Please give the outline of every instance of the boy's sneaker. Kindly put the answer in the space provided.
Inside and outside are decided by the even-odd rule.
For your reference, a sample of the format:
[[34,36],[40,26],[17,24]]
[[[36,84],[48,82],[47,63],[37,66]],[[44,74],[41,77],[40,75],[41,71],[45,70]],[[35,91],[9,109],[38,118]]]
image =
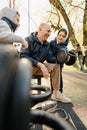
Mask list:
[[51,97],[52,100],[56,101],[60,101],[66,103],[71,103],[71,99],[67,97],[58,91],[58,94],[56,95],[53,93]]

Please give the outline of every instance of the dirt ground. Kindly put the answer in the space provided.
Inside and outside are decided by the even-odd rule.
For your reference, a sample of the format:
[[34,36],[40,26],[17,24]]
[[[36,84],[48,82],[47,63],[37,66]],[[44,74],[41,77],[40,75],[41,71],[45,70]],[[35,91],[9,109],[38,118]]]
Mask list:
[[[67,69],[63,69],[63,80],[64,84],[63,87],[64,85],[63,93],[70,98],[71,98],[73,106],[73,110],[78,116],[82,123],[84,124],[86,130],[87,126],[87,73],[84,73],[79,70],[74,69],[72,70]],[[50,81],[43,79],[42,80],[42,84],[48,86],[50,86]]]

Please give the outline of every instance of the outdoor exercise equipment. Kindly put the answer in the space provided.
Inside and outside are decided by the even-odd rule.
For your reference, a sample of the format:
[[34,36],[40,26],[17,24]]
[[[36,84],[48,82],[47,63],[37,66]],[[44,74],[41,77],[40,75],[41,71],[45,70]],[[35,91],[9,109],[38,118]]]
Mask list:
[[32,74],[31,72],[32,68],[30,63],[28,60],[24,59],[19,59],[19,57],[16,49],[9,45],[0,45],[0,130],[29,130],[29,123],[30,101],[29,96],[30,86],[30,82]]
[[[40,85],[34,84],[36,85],[31,85],[31,91],[30,89],[31,97],[32,106],[42,101],[44,101],[48,99],[51,95],[51,89],[48,87]],[[35,91],[36,91],[36,94],[32,92]]]
[[[59,118],[57,119],[61,119],[62,117],[62,120],[67,121],[65,122],[69,123],[70,127],[75,130],[77,130],[70,115],[64,108],[57,106],[57,102],[55,101],[53,101],[49,99],[49,100],[41,102],[35,105],[30,109],[35,110],[43,110],[49,113],[52,113],[55,118],[55,116]],[[39,122],[39,125],[35,124],[34,127],[38,130],[39,127],[41,127],[41,130],[42,130],[41,124]],[[47,129],[49,129],[47,125],[46,128]],[[56,126],[52,126],[52,128],[54,127]]]
[[13,91],[12,98],[11,113],[11,127],[12,129],[10,130],[29,130],[30,114],[31,103],[29,94],[31,86],[30,85],[32,75],[32,71],[31,62],[30,64],[29,60],[25,59],[20,59],[20,62],[19,60],[15,75],[15,79]]
[[[67,65],[73,65],[75,62],[77,58],[76,55],[75,51],[73,50],[68,51],[66,48],[62,48],[58,50],[57,55],[57,62],[60,64],[64,64],[65,63]],[[70,57],[68,61],[67,62],[68,57]]]
[[70,50],[68,53],[68,54],[70,57],[69,61],[68,61],[64,63],[69,66],[72,65],[76,62],[77,58],[76,54],[74,50]]
[[10,123],[9,120],[9,116],[11,101],[11,91],[12,87],[11,85],[13,80],[13,76],[12,76],[15,71],[15,70],[17,66],[18,56],[16,50],[11,47],[11,46],[4,45],[0,45],[0,130],[4,130],[7,126],[8,123]]
[[[59,128],[62,130],[73,130],[68,124],[61,119],[59,118],[54,117],[53,115],[44,111],[44,112],[40,110],[31,110],[32,102],[30,93],[31,87],[32,70],[32,66],[29,60],[25,59],[19,59],[19,56],[17,52],[12,46],[8,45],[0,45],[0,130],[29,130],[31,129],[29,124],[32,123],[46,124],[47,125],[53,128],[55,129],[53,130],[58,130]],[[48,96],[50,93],[46,95]]]
[[55,130],[76,130],[72,127],[66,122],[61,118],[59,116],[58,119],[55,115],[54,117],[54,114],[49,113],[45,111],[37,110],[32,110],[30,114],[31,114],[31,122],[33,123],[42,124],[43,126],[43,124],[48,126],[54,129]]

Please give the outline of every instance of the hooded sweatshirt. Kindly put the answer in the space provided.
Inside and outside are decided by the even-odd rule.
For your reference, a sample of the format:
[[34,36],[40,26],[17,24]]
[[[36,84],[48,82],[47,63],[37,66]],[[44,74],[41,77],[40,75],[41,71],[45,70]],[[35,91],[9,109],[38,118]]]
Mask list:
[[14,17],[16,16],[17,12],[16,10],[8,7],[6,7],[4,8],[0,11],[0,44],[3,43],[11,43],[16,42],[21,43],[23,40],[23,38],[14,34],[13,31],[14,33],[17,26],[13,21]]
[[67,50],[68,41],[69,43],[69,39],[68,36],[65,40],[65,41],[57,43],[57,42],[56,38],[50,42],[51,48],[53,52],[54,55],[56,55],[58,51],[62,48],[66,48]]

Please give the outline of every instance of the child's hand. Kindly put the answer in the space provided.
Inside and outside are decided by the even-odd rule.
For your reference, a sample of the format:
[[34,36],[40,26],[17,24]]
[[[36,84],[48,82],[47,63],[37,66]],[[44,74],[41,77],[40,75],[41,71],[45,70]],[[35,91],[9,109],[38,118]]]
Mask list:
[[70,56],[68,54],[67,60],[64,62],[66,63],[70,60]]

